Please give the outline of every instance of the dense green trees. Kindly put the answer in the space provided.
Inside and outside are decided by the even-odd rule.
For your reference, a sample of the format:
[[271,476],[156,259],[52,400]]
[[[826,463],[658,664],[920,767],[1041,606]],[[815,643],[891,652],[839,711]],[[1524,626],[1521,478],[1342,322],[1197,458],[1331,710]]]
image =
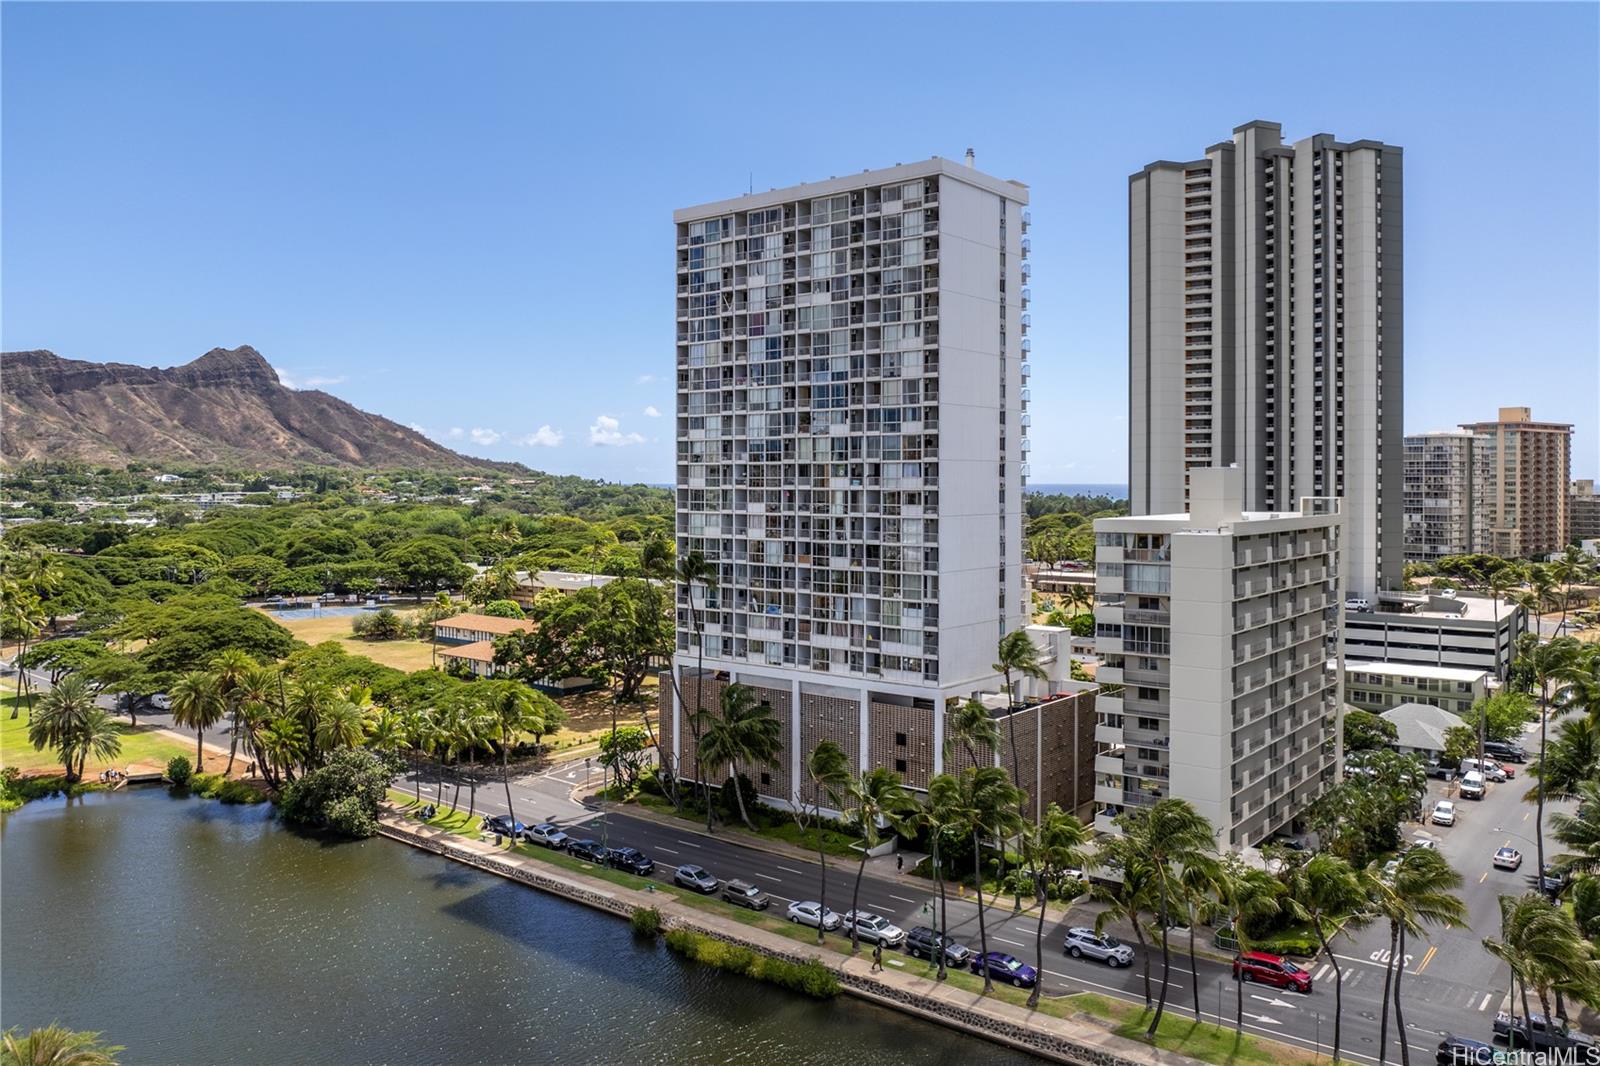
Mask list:
[[1356,708],[1347,708],[1344,717],[1344,744],[1346,752],[1362,751],[1381,748],[1396,740],[1398,733],[1394,724],[1373,713]]

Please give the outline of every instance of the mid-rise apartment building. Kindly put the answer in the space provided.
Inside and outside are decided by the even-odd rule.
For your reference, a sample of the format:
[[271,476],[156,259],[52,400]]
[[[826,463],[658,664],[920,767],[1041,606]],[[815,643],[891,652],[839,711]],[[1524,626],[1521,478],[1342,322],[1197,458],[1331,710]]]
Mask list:
[[[677,676],[691,703],[697,677],[709,687],[737,681],[771,694],[788,741],[784,779],[771,775],[762,791],[780,803],[803,791],[798,761],[822,738],[836,738],[859,766],[894,759],[893,750],[922,750],[933,773],[942,766],[946,702],[1001,688],[993,667],[997,639],[1029,621],[1023,578],[1022,508],[1028,444],[1028,189],[975,170],[970,155],[965,165],[940,158],[715,202],[676,211],[676,532],[679,557],[699,551],[715,570],[715,585],[677,588]],[[692,737],[679,706],[671,706],[665,727],[680,774],[692,773]]]
[[1399,588],[1402,580],[1403,164],[1401,148],[1369,140],[1343,142],[1323,133],[1284,145],[1279,124],[1256,120],[1188,162],[1157,161],[1129,178],[1130,306],[1130,505],[1134,514],[1169,514],[1186,509],[1194,469],[1237,464],[1243,473],[1246,509],[1257,511],[1291,510],[1301,497],[1342,497],[1346,536],[1343,551],[1350,592],[1370,598],[1378,589]]
[[1120,694],[1099,696],[1099,741],[1110,748],[1096,756],[1096,828],[1115,832],[1112,819],[1125,808],[1148,805],[1167,795],[1186,799],[1211,821],[1223,846],[1255,845],[1286,827],[1333,781],[1339,760],[1342,673],[1338,634],[1345,586],[1342,571],[1343,520],[1337,499],[1305,498],[1296,512],[1243,512],[1244,474],[1238,468],[1196,468],[1190,472],[1188,512],[1096,520],[1097,650],[1104,658],[1096,680],[1124,686]]
[[1464,424],[1462,428],[1486,438],[1488,488],[1484,498],[1487,525],[1483,551],[1507,557],[1535,558],[1563,550],[1572,538],[1568,513],[1572,424],[1533,421],[1529,407],[1502,407],[1496,421]]
[[1593,479],[1577,479],[1572,481],[1568,501],[1570,528],[1569,543],[1581,543],[1588,540],[1600,539],[1600,498]]
[[1486,496],[1490,489],[1490,451],[1488,438],[1463,430],[1448,430],[1406,436],[1404,451],[1404,558],[1406,562],[1433,562],[1445,556],[1467,554],[1487,550]]

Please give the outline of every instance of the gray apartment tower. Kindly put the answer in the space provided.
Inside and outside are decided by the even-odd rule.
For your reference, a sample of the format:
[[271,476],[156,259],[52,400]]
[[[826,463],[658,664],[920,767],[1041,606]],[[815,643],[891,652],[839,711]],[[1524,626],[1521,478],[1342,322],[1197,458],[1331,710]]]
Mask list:
[[1190,162],[1156,161],[1129,178],[1129,482],[1133,515],[1181,513],[1187,509],[1189,470],[1237,464],[1243,471],[1246,511],[1293,511],[1300,497],[1342,497],[1346,531],[1343,553],[1349,594],[1366,597],[1400,586],[1402,572],[1403,172],[1401,148],[1369,140],[1342,142],[1320,133],[1286,146],[1278,123],[1254,121]]

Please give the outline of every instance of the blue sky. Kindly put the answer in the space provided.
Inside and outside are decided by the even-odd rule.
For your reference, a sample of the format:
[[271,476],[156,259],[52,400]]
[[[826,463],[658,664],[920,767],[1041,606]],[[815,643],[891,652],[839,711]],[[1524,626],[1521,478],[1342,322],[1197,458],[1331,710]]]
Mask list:
[[0,341],[5,349],[48,348],[64,356],[162,366],[184,362],[215,346],[254,345],[295,384],[325,389],[471,453],[617,480],[669,481],[672,461],[672,209],[725,196],[975,148],[980,168],[1033,188],[1034,481],[1119,482],[1125,479],[1126,176],[1154,158],[1193,158],[1248,119],[1278,120],[1291,140],[1317,132],[1398,143],[1406,149],[1406,428],[1411,432],[1492,416],[1499,405],[1531,404],[1536,417],[1576,422],[1574,475],[1600,474],[1596,173],[1600,173],[1600,7],[1591,4],[889,5],[618,5],[30,4],[4,4]]

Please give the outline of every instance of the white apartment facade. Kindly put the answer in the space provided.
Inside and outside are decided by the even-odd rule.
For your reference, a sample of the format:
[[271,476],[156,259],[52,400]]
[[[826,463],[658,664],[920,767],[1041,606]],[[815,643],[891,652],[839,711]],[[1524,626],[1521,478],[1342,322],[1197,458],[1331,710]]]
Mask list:
[[1238,464],[1248,511],[1290,510],[1301,497],[1342,497],[1347,530],[1343,559],[1351,593],[1371,598],[1379,588],[1399,588],[1402,580],[1403,172],[1401,148],[1368,139],[1346,143],[1322,133],[1284,145],[1279,124],[1256,120],[1190,162],[1157,161],[1129,177],[1130,506],[1133,514],[1168,514],[1185,510],[1192,470]]
[[[677,588],[677,672],[681,683],[704,663],[707,684],[741,682],[774,694],[788,744],[785,788],[797,788],[801,754],[831,736],[865,766],[879,708],[933,709],[935,761],[941,758],[944,701],[998,688],[992,665],[998,637],[1028,623],[1021,530],[1028,444],[1028,188],[975,170],[970,153],[965,165],[939,158],[711,203],[676,211],[677,550],[702,553],[716,572],[716,587]],[[690,733],[675,710],[666,729],[683,774]],[[903,729],[886,743],[906,745]]]
[[1491,483],[1489,438],[1466,430],[1447,430],[1405,436],[1404,452],[1404,561],[1409,562],[1434,562],[1443,557],[1486,551],[1488,523],[1487,504]]
[[1100,693],[1096,741],[1111,747],[1096,757],[1096,829],[1113,832],[1116,813],[1170,796],[1189,800],[1216,828],[1220,847],[1253,846],[1290,825],[1312,800],[1334,782],[1341,748],[1342,677],[1339,629],[1344,591],[1341,553],[1344,523],[1337,500],[1306,498],[1297,512],[1242,512],[1243,472],[1236,468],[1197,468],[1190,473],[1189,512],[1095,520],[1097,579],[1097,649],[1104,659],[1096,678],[1103,685],[1123,684],[1121,695]]

